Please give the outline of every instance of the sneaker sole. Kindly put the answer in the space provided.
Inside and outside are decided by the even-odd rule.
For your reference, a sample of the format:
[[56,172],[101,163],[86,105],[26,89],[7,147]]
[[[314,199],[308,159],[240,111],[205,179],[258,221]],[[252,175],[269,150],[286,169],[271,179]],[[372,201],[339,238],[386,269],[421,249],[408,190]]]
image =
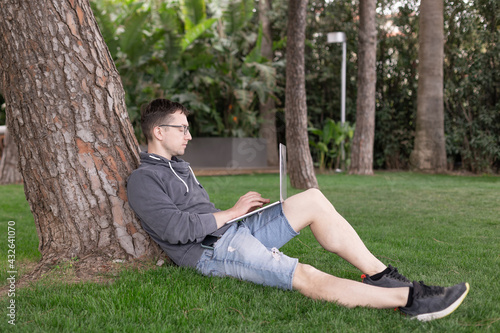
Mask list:
[[468,283],[466,283],[466,291],[462,294],[460,298],[459,298],[447,308],[443,310],[437,312],[418,315],[411,318],[412,319],[416,319],[420,321],[428,321],[436,319],[439,319],[449,315],[450,314],[456,310],[461,304],[467,295],[469,291],[470,287]]

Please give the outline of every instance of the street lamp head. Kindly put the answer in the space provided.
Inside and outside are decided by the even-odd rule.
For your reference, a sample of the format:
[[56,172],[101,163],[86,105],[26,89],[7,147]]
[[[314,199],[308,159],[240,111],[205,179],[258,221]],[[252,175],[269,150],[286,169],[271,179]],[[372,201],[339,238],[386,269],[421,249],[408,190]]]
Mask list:
[[344,32],[330,32],[332,33],[327,33],[327,42],[330,43],[345,43],[346,41],[346,36]]
[[[332,32],[327,34],[327,43],[342,43],[342,64],[341,75],[342,79],[341,96],[341,124],[343,125],[345,122],[345,105],[346,83],[346,36],[344,32]],[[344,141],[341,142],[341,146],[342,166],[345,160]]]

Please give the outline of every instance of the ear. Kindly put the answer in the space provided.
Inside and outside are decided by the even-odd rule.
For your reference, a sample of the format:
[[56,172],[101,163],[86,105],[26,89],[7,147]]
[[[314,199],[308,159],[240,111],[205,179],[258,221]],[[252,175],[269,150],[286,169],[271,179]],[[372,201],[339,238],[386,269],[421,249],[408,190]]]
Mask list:
[[155,139],[159,141],[163,141],[164,137],[163,132],[161,128],[162,127],[157,126],[153,128],[153,135]]

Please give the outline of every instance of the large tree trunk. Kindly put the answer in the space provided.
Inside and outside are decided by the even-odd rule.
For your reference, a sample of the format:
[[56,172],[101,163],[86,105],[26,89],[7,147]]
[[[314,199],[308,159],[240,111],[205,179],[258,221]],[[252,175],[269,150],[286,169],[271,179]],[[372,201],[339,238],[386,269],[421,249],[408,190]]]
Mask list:
[[308,1],[298,0],[290,0],[289,5],[287,35],[286,60],[286,89],[285,93],[286,127],[286,137],[288,156],[288,172],[290,176],[291,185],[296,188],[305,189],[314,187],[317,188],[318,184],[314,172],[313,163],[309,148],[307,126],[307,110],[305,84],[305,69],[304,58],[307,5]]
[[446,155],[444,129],[443,79],[444,35],[443,0],[422,0],[420,6],[419,27],[419,73],[417,97],[417,111],[415,145],[410,157],[411,168],[422,171],[441,172],[446,171]]
[[376,0],[360,0],[360,22],[358,48],[358,82],[356,124],[352,147],[350,173],[356,174],[373,175],[373,158],[375,123],[375,102],[376,80],[376,49],[377,45],[376,8]]
[[17,142],[26,195],[35,219],[39,240],[39,249],[42,255],[42,266],[64,259],[99,254],[103,257],[124,259],[144,257],[157,253],[157,248],[140,226],[127,203],[125,183],[128,175],[138,164],[138,145],[129,121],[124,100],[124,91],[117,71],[99,30],[87,0],[39,0],[35,1],[7,0],[0,3],[0,37],[0,67],[1,73],[0,88],[6,100],[9,130]]
[[[265,103],[261,103],[259,107],[261,116],[263,121],[260,128],[260,136],[267,141],[267,163],[271,166],[275,166],[279,164],[278,149],[275,113],[276,113],[275,106],[275,102],[273,98],[269,97]],[[262,26],[263,36],[261,46],[261,55],[272,62],[273,56],[271,23],[268,16],[272,9],[271,6],[271,0],[259,0],[259,20]]]
[[16,143],[12,139],[12,137],[7,129],[4,137],[3,144],[3,149],[1,153],[0,166],[0,184],[7,184],[22,183],[22,176],[18,168],[18,151]]

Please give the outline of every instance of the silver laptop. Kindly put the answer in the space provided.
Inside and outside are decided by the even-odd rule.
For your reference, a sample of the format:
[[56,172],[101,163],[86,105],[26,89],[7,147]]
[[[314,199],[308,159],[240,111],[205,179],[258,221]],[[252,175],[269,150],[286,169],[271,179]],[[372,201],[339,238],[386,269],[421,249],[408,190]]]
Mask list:
[[262,211],[283,202],[287,197],[287,177],[286,154],[286,146],[280,143],[279,146],[279,158],[280,180],[280,200],[269,204],[265,206],[255,210],[233,219],[225,223],[230,223],[235,222]]

